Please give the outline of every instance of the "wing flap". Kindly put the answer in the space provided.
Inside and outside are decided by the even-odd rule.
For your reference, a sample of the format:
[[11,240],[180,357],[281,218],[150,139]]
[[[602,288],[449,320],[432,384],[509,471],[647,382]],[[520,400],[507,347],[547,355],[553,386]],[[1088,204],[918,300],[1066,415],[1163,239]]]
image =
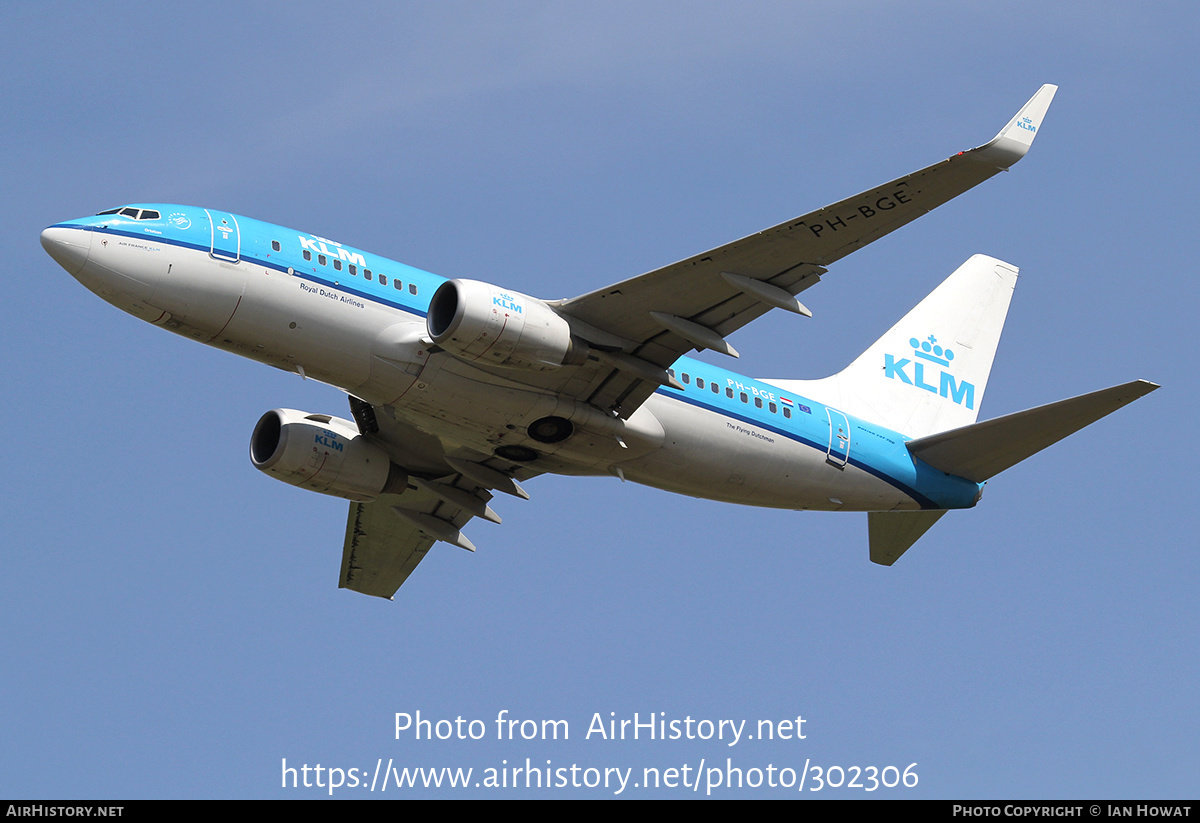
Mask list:
[[385,495],[376,501],[368,503],[351,503],[348,516],[339,587],[382,598],[390,599],[426,555],[434,540],[394,514],[390,507],[404,499],[404,495]]
[[442,441],[397,418],[388,408],[373,406],[352,396],[349,402],[360,431],[387,450],[394,462],[408,472],[405,490],[381,495],[375,501],[349,504],[339,587],[390,600],[437,541],[443,541],[474,552],[474,545],[461,530],[475,515],[499,524],[500,518],[489,506],[494,488],[521,497],[529,497],[510,475],[486,464],[448,456]]
[[[348,515],[339,587],[374,596],[390,599],[423,559],[435,541],[443,541],[474,552],[474,544],[460,531],[475,515],[465,505],[467,497],[478,501],[478,507],[494,515],[486,505],[492,496],[461,475],[455,475],[447,482],[434,482],[411,478],[417,488],[411,487],[401,494],[386,494],[369,503],[351,503]],[[462,497],[456,504],[450,497]]]

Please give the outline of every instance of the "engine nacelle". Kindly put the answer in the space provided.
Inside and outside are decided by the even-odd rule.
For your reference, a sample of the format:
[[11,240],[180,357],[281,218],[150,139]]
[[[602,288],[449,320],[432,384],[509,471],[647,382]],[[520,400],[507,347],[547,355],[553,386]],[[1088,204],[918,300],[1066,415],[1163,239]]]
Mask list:
[[275,409],[264,414],[255,426],[250,443],[250,459],[256,468],[282,481],[308,490],[361,502],[373,500],[385,492],[400,493],[406,488],[407,474],[392,463],[385,450],[365,438],[351,421],[329,416],[288,409]]
[[469,280],[451,280],[442,284],[432,297],[427,318],[427,329],[432,340],[444,349],[464,360],[509,368],[551,370],[568,363],[582,363],[586,358],[587,346],[572,341],[569,324],[544,302],[522,294],[505,290],[484,282]]

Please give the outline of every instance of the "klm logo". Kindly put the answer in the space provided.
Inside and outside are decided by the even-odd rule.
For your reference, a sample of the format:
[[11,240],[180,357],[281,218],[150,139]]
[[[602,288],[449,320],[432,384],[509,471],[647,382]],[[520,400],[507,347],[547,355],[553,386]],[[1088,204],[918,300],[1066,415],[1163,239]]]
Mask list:
[[522,304],[516,302],[516,298],[509,294],[502,292],[498,294],[493,293],[493,304],[516,314],[524,313]]
[[314,441],[317,444],[333,451],[342,452],[344,449],[344,444],[338,441],[338,437],[335,433],[327,430],[322,430],[322,433],[315,435]]
[[1016,123],[1017,127],[1032,133],[1036,133],[1036,128],[1030,117],[1024,117]]
[[895,379],[949,399],[956,404],[963,405],[968,409],[974,409],[975,385],[966,381],[959,382],[948,370],[954,358],[954,352],[937,344],[937,339],[932,334],[924,342],[912,337],[909,342],[913,349],[912,359],[904,358],[898,360],[890,354],[884,354],[884,370],[886,379]]
[[[364,257],[360,253],[349,251],[336,242],[314,236],[310,238],[299,236],[302,249],[325,255],[329,257],[342,260],[365,268],[367,264]],[[328,246],[335,247],[332,249]]]

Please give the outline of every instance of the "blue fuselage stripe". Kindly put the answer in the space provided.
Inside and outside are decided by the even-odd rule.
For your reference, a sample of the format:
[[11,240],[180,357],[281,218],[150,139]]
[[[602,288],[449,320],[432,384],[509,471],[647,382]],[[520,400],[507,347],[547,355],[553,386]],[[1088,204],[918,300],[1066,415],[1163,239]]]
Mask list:
[[[243,243],[239,262],[269,268],[327,288],[337,289],[373,302],[399,309],[424,318],[428,311],[407,302],[402,302],[380,294],[354,287],[340,280],[330,280],[286,264],[262,258],[247,250],[247,244]],[[210,245],[201,245],[165,235],[137,233],[106,227],[81,225],[74,223],[59,223],[52,227],[86,230],[108,235],[124,237],[145,241],[150,240],[185,249],[211,254]],[[388,260],[384,262],[400,267],[411,268]],[[213,259],[233,260],[218,256]]]

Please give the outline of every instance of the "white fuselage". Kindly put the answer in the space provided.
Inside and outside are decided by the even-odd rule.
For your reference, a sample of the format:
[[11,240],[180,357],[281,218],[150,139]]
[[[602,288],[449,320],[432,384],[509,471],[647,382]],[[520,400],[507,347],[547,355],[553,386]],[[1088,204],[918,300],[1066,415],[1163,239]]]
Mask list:
[[[913,492],[920,482],[900,435],[841,415],[849,431],[834,433],[840,414],[815,404],[795,416],[770,418],[743,399],[744,408],[726,398],[722,387],[755,382],[696,361],[681,360],[676,369],[707,373],[709,384],[721,381],[722,392],[660,390],[625,420],[522,382],[522,373],[483,369],[430,345],[423,313],[343,288],[339,278],[307,278],[291,268],[264,264],[253,254],[251,222],[242,217],[241,247],[227,261],[214,251],[147,234],[137,237],[95,225],[60,224],[43,234],[43,243],[68,249],[68,262],[51,252],[84,285],[122,310],[190,338],[338,387],[440,439],[449,454],[461,446],[486,455],[507,444],[529,443],[525,427],[548,414],[572,420],[576,434],[560,444],[539,446],[538,471],[579,475],[615,474],[632,481],[696,497],[774,508],[878,511],[931,508],[930,498]],[[976,491],[973,483],[938,499],[937,507],[973,504]],[[840,435],[849,460],[830,459]]]

